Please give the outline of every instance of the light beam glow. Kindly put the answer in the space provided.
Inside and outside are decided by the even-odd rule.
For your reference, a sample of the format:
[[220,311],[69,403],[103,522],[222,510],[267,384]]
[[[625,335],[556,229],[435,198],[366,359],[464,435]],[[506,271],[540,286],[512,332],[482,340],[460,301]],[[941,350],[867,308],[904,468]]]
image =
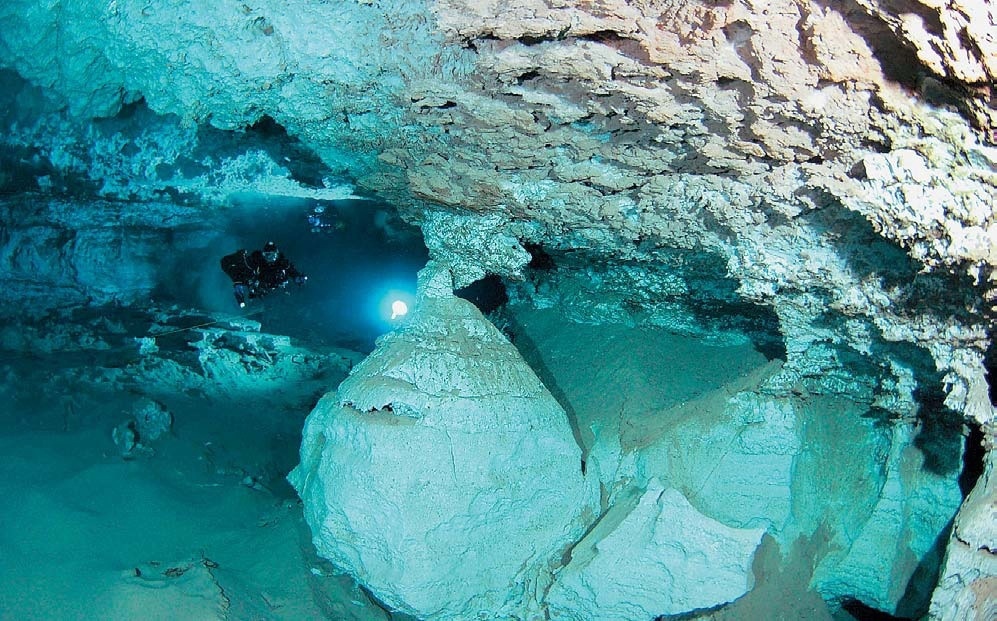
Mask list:
[[391,320],[395,320],[399,317],[406,315],[408,312],[408,305],[404,301],[400,300],[394,300],[391,305]]
[[400,288],[393,288],[389,290],[382,291],[378,298],[377,305],[379,309],[378,313],[385,328],[393,328],[401,324],[406,321],[410,312],[413,308],[415,304],[415,297],[413,293]]

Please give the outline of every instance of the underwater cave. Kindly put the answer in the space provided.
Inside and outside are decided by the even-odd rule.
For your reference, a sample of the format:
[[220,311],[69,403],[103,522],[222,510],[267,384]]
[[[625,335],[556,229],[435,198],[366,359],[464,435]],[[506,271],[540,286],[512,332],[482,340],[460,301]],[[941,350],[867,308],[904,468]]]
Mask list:
[[[0,617],[15,619],[559,620],[982,619],[997,616],[993,465],[995,348],[991,336],[997,297],[997,165],[992,106],[981,91],[993,45],[975,26],[946,48],[939,43],[961,18],[955,9],[918,7],[923,32],[892,4],[777,1],[768,8],[740,2],[589,3],[528,0],[513,6],[456,0],[211,5],[80,2],[52,9],[34,0],[17,0],[0,7],[0,489],[7,500],[0,509]],[[942,85],[950,97],[929,96],[924,85]]]

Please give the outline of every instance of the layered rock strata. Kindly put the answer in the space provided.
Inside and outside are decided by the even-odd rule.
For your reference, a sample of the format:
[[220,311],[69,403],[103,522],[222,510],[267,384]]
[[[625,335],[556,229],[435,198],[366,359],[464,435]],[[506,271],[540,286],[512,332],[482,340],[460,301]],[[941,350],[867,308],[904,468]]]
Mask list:
[[[0,200],[0,217],[4,225],[0,237],[0,276],[7,284],[0,291],[5,315],[44,314],[54,308],[76,305],[117,303],[128,304],[148,300],[150,293],[164,282],[163,274],[185,254],[202,252],[217,233],[212,230],[211,217],[196,209],[165,202],[136,204],[108,201],[82,201],[36,195]],[[162,249],[173,246],[168,253]]]
[[[746,299],[779,308],[788,334],[805,350],[819,304],[876,324],[883,337],[930,346],[938,367],[950,371],[951,406],[984,421],[992,415],[980,402],[982,334],[964,312],[954,323],[892,313],[904,289],[879,284],[875,271],[853,278],[846,266],[853,249],[835,242],[840,230],[824,228],[819,213],[844,207],[862,214],[880,235],[905,247],[925,267],[969,273],[986,288],[994,270],[994,153],[956,111],[969,109],[978,127],[988,129],[989,109],[976,87],[992,73],[990,8],[966,0],[942,10],[928,4],[774,2],[557,5],[525,0],[510,5],[456,0],[309,5],[288,0],[278,6],[249,4],[205,8],[178,1],[152,9],[136,3],[75,3],[50,11],[30,0],[5,4],[0,52],[5,64],[70,104],[77,116],[114,114],[122,104],[142,98],[155,111],[224,128],[244,127],[267,115],[315,150],[333,171],[348,172],[362,185],[394,199],[414,220],[422,221],[427,203],[492,215],[488,228],[519,239],[655,265],[661,248],[708,254],[725,266]],[[523,255],[521,247],[482,266],[480,255],[444,237],[433,241],[431,250],[467,274],[489,269],[515,276]],[[951,106],[924,103],[926,78],[952,85]],[[840,335],[861,352],[867,339]]]

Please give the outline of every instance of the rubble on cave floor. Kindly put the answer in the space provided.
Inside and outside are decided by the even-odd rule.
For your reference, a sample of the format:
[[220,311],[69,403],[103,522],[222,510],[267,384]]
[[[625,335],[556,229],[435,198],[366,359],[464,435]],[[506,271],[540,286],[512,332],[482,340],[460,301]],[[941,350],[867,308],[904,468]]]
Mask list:
[[[319,618],[334,610],[337,618],[365,621],[384,618],[349,579],[339,576],[310,549],[299,503],[283,477],[297,461],[302,421],[321,394],[338,384],[361,354],[343,349],[314,349],[283,336],[266,334],[252,318],[212,315],[181,308],[132,309],[107,307],[63,312],[35,322],[8,322],[0,331],[0,448],[6,457],[0,468],[0,492],[19,501],[0,507],[0,522],[13,525],[0,535],[0,545],[10,560],[0,572],[0,602],[12,618],[65,618],[69,614],[98,618],[130,618],[139,613],[150,618]],[[58,593],[39,597],[39,584],[60,584]]]

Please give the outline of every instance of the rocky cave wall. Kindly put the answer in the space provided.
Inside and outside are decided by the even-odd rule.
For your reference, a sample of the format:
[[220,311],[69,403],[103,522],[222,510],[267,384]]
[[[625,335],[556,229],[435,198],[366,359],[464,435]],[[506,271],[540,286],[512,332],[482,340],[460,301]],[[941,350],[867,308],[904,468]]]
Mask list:
[[[5,143],[39,151],[52,171],[76,170],[116,197],[146,198],[195,193],[205,214],[238,189],[288,194],[378,192],[422,228],[432,255],[460,287],[492,273],[517,283],[517,296],[572,307],[587,320],[645,322],[702,334],[706,330],[683,303],[693,295],[728,309],[753,304],[771,309],[785,344],[786,363],[767,390],[787,396],[802,379],[825,392],[854,390],[842,377],[871,376],[863,397],[897,417],[917,417],[916,388],[941,390],[945,406],[982,425],[991,443],[993,419],[983,364],[994,305],[997,223],[994,213],[997,153],[987,138],[996,124],[989,88],[997,71],[993,8],[983,1],[950,2],[944,9],[922,2],[563,2],[398,1],[238,3],[207,7],[197,3],[86,2],[50,4],[19,0],[0,8],[0,59],[32,85],[21,97],[47,103],[44,116],[12,120]],[[283,161],[225,159],[225,182],[178,172],[177,157],[199,162],[192,127],[241,130],[267,117],[319,158],[327,177],[288,183]],[[80,131],[93,117],[110,117],[137,104],[166,117],[171,139],[135,141],[146,165],[136,170],[133,157],[116,158],[127,133]],[[529,247],[542,247],[554,257],[580,257],[589,270],[554,269],[540,280],[528,275]],[[24,253],[11,252],[7,277],[46,282]],[[66,159],[66,144],[90,146]],[[260,184],[259,170],[269,171],[272,183]],[[578,310],[601,300],[597,312]]]
[[[970,2],[942,11],[915,2],[887,9],[871,3],[602,3],[598,4],[373,2],[195,7],[179,1],[154,8],[131,2],[40,5],[25,1],[6,5],[0,49],[6,64],[68,105],[74,119],[108,115],[139,99],[158,112],[174,114],[185,123],[237,129],[269,116],[318,154],[328,167],[389,198],[425,229],[434,255],[451,262],[461,285],[489,272],[513,277],[527,261],[521,240],[654,265],[662,249],[678,249],[723,263],[745,299],[777,308],[792,351],[805,351],[816,315],[830,306],[868,327],[857,330],[930,347],[940,368],[952,370],[949,405],[987,422],[980,352],[986,337],[976,316],[991,309],[983,299],[956,316],[904,318],[895,300],[909,293],[848,265],[853,250],[835,241],[857,212],[882,236],[901,245],[925,267],[971,274],[988,298],[997,237],[992,211],[994,155],[979,133],[992,123],[983,85],[992,72],[990,7]],[[472,239],[433,234],[434,226],[449,230],[452,210],[470,212],[465,227]],[[924,90],[931,79],[950,90],[949,105],[933,105]],[[872,337],[842,335],[835,336],[861,352]],[[494,240],[486,257],[476,249],[486,236]]]

